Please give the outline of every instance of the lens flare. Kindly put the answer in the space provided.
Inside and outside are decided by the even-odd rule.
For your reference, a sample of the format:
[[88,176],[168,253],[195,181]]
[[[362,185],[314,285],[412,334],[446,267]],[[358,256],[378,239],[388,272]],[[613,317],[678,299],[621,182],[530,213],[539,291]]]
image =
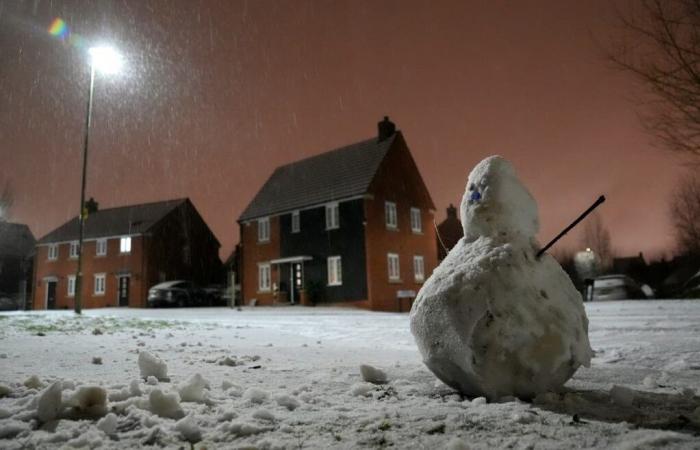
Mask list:
[[48,29],[48,31],[52,36],[57,37],[62,40],[64,40],[69,36],[70,32],[66,23],[60,18],[55,18],[52,22]]

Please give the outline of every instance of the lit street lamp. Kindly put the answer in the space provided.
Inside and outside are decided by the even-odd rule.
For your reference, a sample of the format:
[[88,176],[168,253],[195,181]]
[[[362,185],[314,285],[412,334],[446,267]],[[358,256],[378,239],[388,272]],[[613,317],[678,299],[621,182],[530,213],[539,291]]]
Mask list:
[[79,228],[78,257],[75,287],[75,301],[74,308],[76,313],[80,315],[82,308],[82,256],[84,232],[84,222],[87,216],[85,208],[86,167],[87,163],[89,135],[91,120],[95,72],[96,70],[104,74],[115,74],[121,69],[123,62],[120,54],[110,47],[103,46],[89,48],[90,66],[90,79],[85,126],[82,169],[81,190],[79,216]]

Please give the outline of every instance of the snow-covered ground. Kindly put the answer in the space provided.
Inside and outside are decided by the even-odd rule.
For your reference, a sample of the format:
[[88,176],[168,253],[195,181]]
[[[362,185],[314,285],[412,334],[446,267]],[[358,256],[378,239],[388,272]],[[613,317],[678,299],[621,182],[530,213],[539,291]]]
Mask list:
[[[441,383],[423,366],[408,327],[408,315],[330,308],[169,309],[165,310],[108,309],[86,311],[82,318],[65,311],[0,314],[0,448],[114,447],[131,448],[150,445],[188,448],[191,441],[198,448],[352,448],[393,446],[399,448],[700,448],[700,308],[700,301],[630,301],[587,304],[591,344],[596,353],[591,368],[581,368],[567,384],[567,393],[541,395],[530,404],[506,397],[499,402],[463,398]],[[374,384],[363,381],[359,366],[368,364],[386,373],[387,383]],[[158,364],[141,351],[161,359],[168,366],[166,375]],[[381,376],[365,368],[365,375]]]

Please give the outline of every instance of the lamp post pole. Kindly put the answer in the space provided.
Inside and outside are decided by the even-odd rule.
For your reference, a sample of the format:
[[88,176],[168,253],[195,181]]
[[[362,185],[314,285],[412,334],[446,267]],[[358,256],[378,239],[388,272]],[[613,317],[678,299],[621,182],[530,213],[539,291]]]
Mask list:
[[89,135],[91,120],[91,116],[94,86],[95,69],[94,64],[90,63],[90,79],[85,126],[82,167],[81,190],[79,216],[79,232],[77,269],[75,285],[75,300],[74,309],[76,314],[81,314],[82,310],[82,261],[84,233],[84,223],[86,218],[85,203],[86,171],[88,152]]

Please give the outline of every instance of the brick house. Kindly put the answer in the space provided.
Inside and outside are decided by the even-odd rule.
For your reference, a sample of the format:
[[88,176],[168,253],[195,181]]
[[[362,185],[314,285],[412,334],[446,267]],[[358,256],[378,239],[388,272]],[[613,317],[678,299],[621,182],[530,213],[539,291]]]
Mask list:
[[240,230],[240,264],[243,303],[249,304],[302,303],[308,299],[317,304],[353,305],[381,311],[407,311],[412,298],[437,264],[436,236],[433,225],[434,205],[401,132],[386,117],[379,123],[376,137],[289,164],[277,168],[238,219]]
[[0,298],[9,299],[12,304],[1,301],[1,308],[18,308],[25,309],[28,298],[31,292],[32,264],[32,258],[36,242],[34,237],[27,225],[0,221]]
[[[85,222],[83,250],[83,285],[82,298],[84,308],[116,306],[145,307],[148,289],[153,285],[166,280],[184,279],[206,284],[219,275],[220,263],[218,252],[220,244],[188,198],[105,209],[90,213]],[[33,309],[58,309],[74,307],[79,226],[77,216],[38,240],[36,248]]]

